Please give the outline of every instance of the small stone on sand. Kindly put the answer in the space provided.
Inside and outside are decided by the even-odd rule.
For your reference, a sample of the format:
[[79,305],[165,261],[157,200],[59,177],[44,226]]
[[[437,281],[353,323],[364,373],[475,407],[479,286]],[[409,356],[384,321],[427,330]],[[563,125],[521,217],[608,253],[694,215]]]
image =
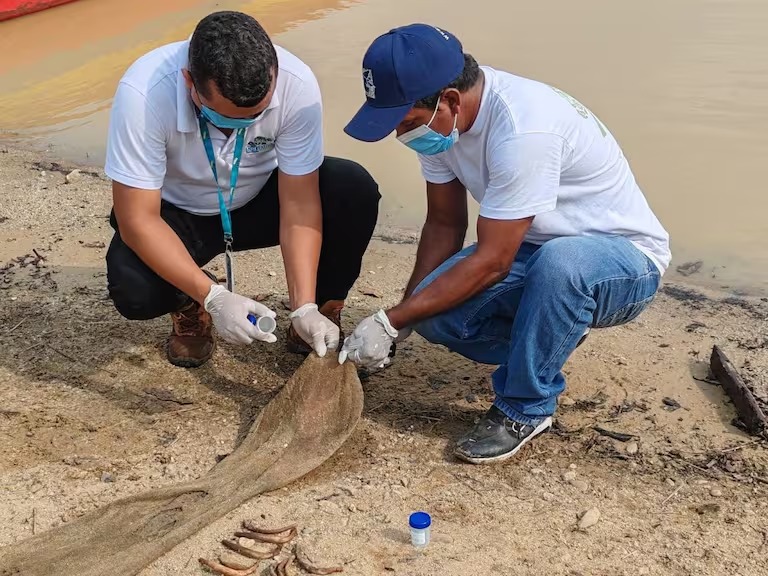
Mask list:
[[593,526],[597,524],[600,518],[600,513],[597,508],[593,508],[584,512],[580,515],[578,523],[578,527],[580,530],[584,530]]

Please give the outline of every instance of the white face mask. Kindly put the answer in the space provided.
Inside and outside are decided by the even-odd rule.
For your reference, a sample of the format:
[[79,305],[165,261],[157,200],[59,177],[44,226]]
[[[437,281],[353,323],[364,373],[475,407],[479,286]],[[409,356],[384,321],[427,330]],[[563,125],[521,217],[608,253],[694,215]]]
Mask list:
[[430,128],[430,125],[436,116],[440,101],[439,98],[437,104],[429,122],[405,133],[397,137],[400,142],[417,152],[424,155],[431,155],[443,152],[451,148],[459,140],[459,133],[457,129],[457,120],[458,116],[454,114],[454,124],[452,132],[447,136],[439,133]]

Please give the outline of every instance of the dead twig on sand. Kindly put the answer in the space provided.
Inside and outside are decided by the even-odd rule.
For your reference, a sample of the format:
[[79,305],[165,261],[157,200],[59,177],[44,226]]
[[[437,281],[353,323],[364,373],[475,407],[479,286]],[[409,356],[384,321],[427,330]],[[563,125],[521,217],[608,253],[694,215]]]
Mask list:
[[247,520],[243,522],[243,527],[249,531],[261,534],[271,534],[273,535],[291,531],[292,532],[296,532],[299,527],[295,524],[288,525],[280,528],[270,529],[257,526],[254,521],[249,521]]
[[47,347],[54,352],[71,361],[71,362],[78,363],[78,360],[71,356],[65,353],[50,345],[51,344],[46,344],[46,348]]
[[278,531],[269,529],[263,529],[258,527],[251,521],[244,521],[243,526],[248,530],[235,533],[235,536],[246,538],[257,541],[275,544],[285,544],[294,539],[297,535],[297,527],[294,525],[283,528]]
[[749,446],[760,443],[764,441],[762,438],[758,438],[758,439],[748,442],[732,447],[724,449],[719,452],[723,453],[727,453],[737,451]]
[[235,536],[249,539],[260,542],[276,544],[285,544],[291,541],[296,535],[296,533],[292,531],[287,534],[282,536],[265,534],[249,531],[239,531],[234,534]]
[[27,319],[26,317],[25,317],[5,333],[8,334],[9,334],[13,332],[23,324]]
[[662,507],[668,503],[672,498],[678,494],[685,484],[681,483],[674,491],[674,492],[667,497],[662,503],[661,505]]
[[720,386],[720,382],[719,381],[708,378],[704,378],[693,376],[691,377],[696,381],[703,382],[712,385]]
[[206,559],[204,558],[198,558],[199,563],[207,567],[211,570],[220,574],[223,576],[248,576],[256,572],[259,567],[258,563],[246,570],[236,570]]
[[343,567],[339,566],[322,568],[315,565],[306,555],[298,544],[295,548],[296,559],[300,567],[305,571],[311,574],[320,575],[326,575],[343,572]]
[[261,551],[252,549],[242,545],[237,542],[230,540],[222,540],[222,544],[229,549],[242,555],[243,556],[253,559],[261,560],[273,558],[278,555],[282,547],[281,545],[276,545],[273,550],[267,551]]
[[271,566],[270,569],[270,576],[289,576],[288,571],[288,566],[292,563],[294,559],[294,555],[287,556],[287,558],[280,562]]
[[33,508],[32,513],[32,519],[31,524],[33,537],[36,533],[36,508]]
[[627,442],[634,439],[636,439],[639,437],[632,435],[618,432],[614,432],[609,430],[604,429],[598,426],[593,426],[593,430],[599,434],[622,442]]

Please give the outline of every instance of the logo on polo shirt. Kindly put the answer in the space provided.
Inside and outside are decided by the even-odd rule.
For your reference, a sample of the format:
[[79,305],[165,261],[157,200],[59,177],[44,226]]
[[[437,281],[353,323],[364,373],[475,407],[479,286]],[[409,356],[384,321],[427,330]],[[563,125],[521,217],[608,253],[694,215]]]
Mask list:
[[366,95],[366,97],[371,99],[375,99],[375,86],[374,84],[372,70],[364,68],[363,71],[364,86]]
[[246,148],[246,154],[260,153],[268,151],[273,149],[275,145],[275,139],[261,136],[258,136],[252,140],[247,143]]

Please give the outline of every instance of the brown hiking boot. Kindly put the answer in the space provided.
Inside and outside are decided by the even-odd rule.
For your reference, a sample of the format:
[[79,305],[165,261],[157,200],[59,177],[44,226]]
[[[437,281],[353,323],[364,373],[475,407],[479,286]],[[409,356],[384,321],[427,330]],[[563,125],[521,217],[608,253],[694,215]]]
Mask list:
[[215,341],[212,331],[212,319],[210,315],[201,305],[194,301],[177,312],[171,314],[173,329],[167,344],[167,356],[170,363],[176,366],[191,368],[202,366],[211,358],[215,348]]
[[[340,300],[330,300],[318,308],[320,312],[340,328],[339,350],[344,339],[344,334],[341,330],[341,312],[344,306],[344,301]],[[287,348],[289,352],[298,354],[307,355],[312,351],[312,347],[305,342],[298,334],[291,325],[289,328],[287,336]]]

